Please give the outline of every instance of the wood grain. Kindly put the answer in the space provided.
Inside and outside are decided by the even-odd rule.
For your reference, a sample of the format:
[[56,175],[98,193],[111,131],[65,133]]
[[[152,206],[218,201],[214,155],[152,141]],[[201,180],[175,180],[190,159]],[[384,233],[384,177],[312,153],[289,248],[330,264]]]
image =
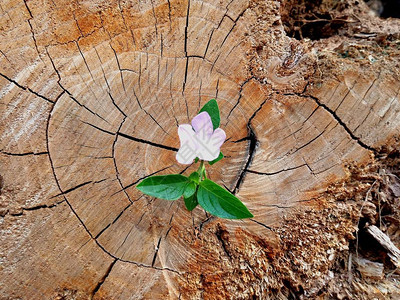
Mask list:
[[[181,292],[181,286],[190,282],[190,274],[205,271],[189,269],[193,265],[210,265],[209,273],[225,266],[216,264],[225,247],[218,232],[205,231],[218,246],[213,254],[196,237],[204,227],[218,225],[232,235],[231,239],[240,241],[245,234],[267,240],[272,238],[271,226],[279,226],[282,216],[291,208],[300,207],[324,191],[329,184],[346,176],[344,167],[347,162],[366,162],[400,127],[399,79],[396,71],[356,63],[336,64],[334,70],[321,75],[328,63],[318,60],[317,55],[305,45],[286,36],[279,18],[280,3],[273,1],[263,4],[256,1],[204,1],[184,0],[150,1],[5,1],[1,2],[0,41],[0,163],[0,173],[4,180],[1,198],[2,273],[0,298],[52,298],[68,291],[79,298],[112,299],[147,299],[189,297]],[[196,167],[179,165],[174,158],[178,148],[177,125],[189,122],[210,98],[216,98],[221,108],[221,126],[228,135],[222,150],[227,158],[207,170],[210,178],[234,192],[254,214],[254,219],[234,222],[210,218],[200,207],[190,213],[184,209],[183,201],[168,202],[144,196],[134,186],[149,174],[189,173]]]

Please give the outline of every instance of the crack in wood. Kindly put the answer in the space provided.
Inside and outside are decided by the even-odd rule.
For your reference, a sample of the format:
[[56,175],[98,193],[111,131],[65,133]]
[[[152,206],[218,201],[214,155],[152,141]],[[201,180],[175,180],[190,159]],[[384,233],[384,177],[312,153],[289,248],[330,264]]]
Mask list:
[[234,189],[232,193],[235,194],[239,191],[240,186],[244,180],[246,173],[252,162],[258,144],[258,140],[256,135],[254,131],[251,126],[251,122],[257,114],[262,108],[265,103],[266,103],[268,99],[265,99],[255,111],[249,119],[247,124],[248,132],[247,140],[251,141],[250,142],[249,145],[248,156],[246,162],[242,171],[239,176]]
[[[186,56],[186,61],[185,68],[184,77],[182,90],[182,94],[184,93],[187,79],[188,69],[189,60],[190,56]],[[187,102],[186,105],[187,107]]]
[[76,18],[75,10],[72,12],[73,18],[78,29],[82,38],[84,35],[79,24],[77,19]]
[[82,183],[78,185],[64,191],[50,198],[54,198],[60,196],[65,195],[73,191],[75,191],[75,190],[87,185],[91,183],[93,183],[93,181],[89,181]]
[[214,27],[211,31],[211,33],[209,37],[209,39],[207,43],[206,48],[203,55],[204,59],[205,59],[210,45],[214,31],[215,31],[215,29]]
[[19,88],[31,93],[40,98],[50,103],[54,104],[56,102],[48,98],[42,95],[28,87],[26,87],[20,84],[16,81],[10,78],[4,74],[0,73],[0,76],[17,86]]
[[[104,248],[99,242],[92,234],[73,207],[66,197],[66,196],[62,189],[59,181],[55,172],[54,164],[51,155],[49,151],[49,156],[52,173],[54,177],[57,186],[60,191],[61,192],[65,202],[73,214],[90,237],[102,251],[111,257],[117,260],[128,263],[136,265],[137,267],[150,268],[162,271],[165,270],[173,272],[177,274],[181,273],[170,268],[162,268],[154,267],[144,264],[133,261],[125,260],[117,257]],[[49,130],[50,117],[54,108],[54,105],[51,110],[49,116],[47,123],[46,130],[46,141],[48,152],[49,150],[49,138],[48,134]]]
[[303,98],[307,98],[311,99],[320,107],[321,107],[331,115],[340,125],[347,133],[351,138],[351,139],[355,141],[363,148],[372,152],[377,155],[378,151],[378,150],[368,145],[361,141],[361,138],[356,136],[350,129],[346,124],[346,123],[342,121],[336,113],[336,109],[335,111],[330,108],[325,104],[321,102],[318,98],[311,95],[304,95],[300,93],[293,93],[288,94],[282,94],[284,95],[288,95],[292,96],[295,95]]
[[188,51],[187,47],[188,39],[188,29],[189,23],[190,5],[190,0],[188,0],[187,12],[186,17],[185,29],[184,34],[184,47],[185,57],[188,57]]
[[[125,190],[122,183],[119,173],[116,160],[115,153],[115,146],[118,139],[118,135],[116,133],[115,136],[112,146],[112,154],[113,162],[116,174],[117,179],[121,188],[122,190],[123,188],[124,193],[130,202],[131,203],[133,203],[129,195]],[[117,131],[118,132],[119,132],[123,125],[127,117],[125,116],[122,121]],[[110,96],[111,98],[111,95]]]
[[94,83],[95,81],[93,75],[89,67],[85,57],[79,45],[78,41],[75,41],[76,45],[81,56],[88,71],[93,81]]
[[[136,93],[134,88],[132,88],[133,93],[138,104],[140,108],[140,109],[144,111],[146,115],[148,115],[168,136],[169,134],[158,122],[146,109],[142,107],[141,103]],[[140,83],[140,80],[139,81]]]
[[166,239],[168,236],[168,235],[170,232],[172,228],[172,226],[170,226],[166,233],[164,238]]
[[35,155],[33,156],[41,155],[45,155],[50,154],[47,151],[43,152],[34,152],[18,153],[14,153],[8,152],[1,150],[0,149],[0,153],[4,155],[11,156],[26,156]]
[[291,150],[290,151],[288,154],[292,155],[304,148],[312,143],[324,134],[327,128],[330,124],[330,123],[324,128],[325,129],[316,136],[309,141],[299,147],[297,147],[293,152],[293,149]]
[[22,211],[17,213],[10,213],[10,212],[7,208],[7,211],[3,214],[0,215],[0,217],[4,217],[3,218],[7,215],[14,216],[20,216],[24,215],[24,211],[34,211],[44,209],[50,209],[55,207],[64,202],[66,201],[64,200],[57,202],[50,205],[44,204],[39,205],[31,207],[20,207],[19,209],[23,210]]
[[258,140],[256,135],[251,126],[249,122],[248,125],[248,137],[250,142],[249,145],[248,155],[244,168],[240,174],[232,193],[235,194],[239,191],[240,187],[251,164],[258,144]]
[[160,237],[158,241],[157,246],[155,248],[155,252],[153,257],[151,266],[154,267],[154,266],[158,252],[159,250],[162,237]]
[[169,20],[170,30],[172,30],[172,26],[171,11],[171,5],[170,0],[167,0],[168,6],[168,11],[169,9],[168,14]]
[[221,49],[222,47],[228,38],[229,36],[233,31],[236,26],[238,21],[244,14],[248,9],[250,7],[246,7],[238,16],[235,20],[226,13],[224,14],[223,18],[222,18],[219,26],[218,27],[220,26],[222,22],[225,17],[229,18],[234,24],[233,25],[225,37],[223,41],[220,46]]
[[4,52],[0,49],[0,54],[2,54],[9,63],[12,64],[12,63]]
[[123,74],[120,64],[117,54],[116,50],[112,47],[111,43],[109,43],[109,45],[114,53],[114,54],[117,64],[120,74],[121,81],[123,89],[126,95],[125,81],[124,83],[124,81]]
[[212,216],[208,216],[206,213],[206,219],[203,220],[203,222],[202,220],[198,226],[200,233],[202,230],[203,226],[216,218],[217,217],[210,215]]
[[227,243],[229,243],[229,241],[227,242],[224,240],[226,239],[225,235],[230,234],[225,230],[218,224],[215,234],[218,240],[219,241],[224,252],[229,259],[232,260],[232,257],[227,247]]
[[251,219],[249,220],[263,227],[268,229],[269,230],[274,232],[274,229],[273,228],[268,226],[265,224],[254,219]]
[[179,149],[177,148],[161,144],[146,140],[134,137],[124,133],[120,132],[117,133],[117,134],[123,137],[134,141],[137,142],[147,144],[156,147],[171,151],[173,151],[177,152]]
[[118,214],[116,218],[102,229],[94,238],[97,239],[113,224],[118,221],[118,220],[128,208],[132,206],[133,202],[131,202]]
[[[148,177],[152,176],[169,168],[173,166],[171,165],[170,165],[152,173],[142,177],[138,179],[134,182],[124,187],[123,186],[123,190],[125,190],[136,184],[140,181]],[[122,191],[119,191],[114,194],[121,192]]]
[[109,266],[106,271],[102,278],[99,281],[91,293],[89,299],[93,299],[93,298],[98,291],[101,287],[102,285],[110,274],[112,269],[118,260],[119,259],[114,259]]
[[81,122],[98,130],[107,134],[111,135],[115,135],[117,134],[110,131],[104,129],[88,122],[84,121],[81,120]]
[[295,170],[302,167],[307,166],[307,164],[305,163],[298,166],[293,167],[284,169],[278,171],[272,172],[261,172],[253,170],[248,169],[247,172],[259,175],[265,175],[270,176],[280,174],[280,173],[290,171]]
[[31,21],[32,19],[33,21],[33,15],[27,3],[27,0],[23,0],[24,2],[24,4],[30,16],[28,20],[27,21],[29,25],[32,37],[35,47],[36,50],[40,59],[41,59],[41,57],[40,53],[38,49],[37,43],[33,28]]
[[229,112],[227,117],[227,121],[225,125],[226,127],[229,122],[230,120],[229,118],[233,111],[239,104],[242,97],[242,92],[246,84],[247,85],[252,79],[256,79],[254,78],[256,77],[252,76],[251,77],[245,80],[240,86],[239,92],[239,96],[235,104]]
[[158,36],[158,31],[157,26],[158,22],[155,11],[153,0],[150,0],[152,7],[152,13],[155,20],[154,27],[155,25],[155,29],[156,37]]
[[[67,90],[61,83],[61,76],[57,69],[53,60],[48,51],[47,47],[45,47],[46,53],[52,65],[52,66],[58,77],[58,79],[57,83],[64,92],[76,103],[81,107],[82,107],[88,111],[92,114],[96,116],[104,121],[109,124],[109,123],[106,119],[94,112],[86,106],[80,103],[72,94],[72,93]],[[61,92],[60,97],[62,94]]]

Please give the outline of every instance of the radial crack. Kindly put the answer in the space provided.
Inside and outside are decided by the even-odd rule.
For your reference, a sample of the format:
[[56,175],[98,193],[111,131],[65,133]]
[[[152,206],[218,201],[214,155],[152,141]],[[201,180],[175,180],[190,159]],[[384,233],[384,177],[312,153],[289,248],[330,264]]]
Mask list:
[[0,215],[1,217],[5,217],[7,214],[11,216],[19,216],[23,215],[23,212],[26,211],[33,211],[47,208],[49,209],[53,208],[62,203],[66,201],[64,200],[57,202],[50,205],[48,205],[44,204],[31,207],[23,207],[19,208],[23,211],[16,213],[10,213],[8,209],[4,214]]
[[36,39],[31,21],[33,18],[32,12],[31,11],[27,3],[27,0],[24,0],[24,3],[27,10],[30,16],[30,17],[27,21],[29,25],[32,37],[35,47],[40,59],[40,52],[39,52]]
[[222,19],[225,17],[227,17],[234,22],[234,24],[225,37],[220,47],[222,47],[231,33],[232,33],[237,24],[238,21],[240,17],[242,17],[248,8],[248,7],[244,9],[238,16],[234,21],[229,15],[225,14],[223,18]]
[[116,218],[102,229],[94,238],[97,239],[113,224],[123,215],[123,213],[134,203],[132,202],[130,203],[118,214]]
[[82,183],[78,185],[64,191],[52,197],[53,198],[63,195],[65,195],[77,189],[89,184],[93,182],[94,181],[89,181]]
[[266,225],[265,224],[254,219],[250,219],[250,221],[251,221],[268,229],[272,231],[274,231],[272,228]]
[[304,148],[312,143],[325,133],[326,128],[316,136],[309,141],[302,145],[292,152],[289,154],[293,154]]
[[111,272],[112,269],[118,260],[119,259],[114,259],[114,261],[110,264],[102,278],[99,281],[93,290],[90,296],[90,299],[94,299],[93,298],[107,278]]
[[225,125],[225,126],[229,123],[230,119],[229,118],[234,109],[238,106],[242,97],[242,92],[244,88],[245,85],[249,83],[252,79],[256,79],[254,78],[256,77],[252,76],[251,77],[245,80],[240,86],[239,92],[239,96],[236,103],[235,104],[229,112],[227,117],[227,121]]
[[7,80],[8,81],[12,83],[18,87],[35,95],[40,98],[41,98],[50,103],[55,103],[55,101],[51,100],[48,98],[42,95],[37,92],[33,91],[31,88],[23,86],[14,80],[1,73],[0,72],[0,76]]
[[90,126],[98,130],[110,135],[114,135],[117,134],[104,129],[92,124],[85,121],[81,121],[81,122]]
[[218,225],[217,232],[216,230],[215,234],[217,238],[221,244],[222,248],[224,251],[226,255],[229,259],[232,259],[232,257],[229,251],[228,251],[224,236],[229,233],[227,231],[221,228],[222,227]]
[[123,90],[125,91],[125,95],[126,94],[126,90],[124,80],[122,71],[119,60],[117,54],[115,50],[112,46],[111,43],[109,45],[113,51],[114,53],[114,54],[117,64],[120,74]]
[[168,150],[177,152],[178,150],[178,148],[172,147],[165,145],[142,139],[131,136],[124,133],[118,132],[117,134],[123,137],[137,142],[147,144],[156,147]]
[[258,142],[257,136],[251,126],[252,121],[256,115],[262,108],[268,99],[265,99],[258,108],[249,119],[248,124],[247,122],[248,134],[247,139],[250,140],[247,160],[243,169],[239,176],[234,189],[233,192],[234,195],[239,190],[240,186],[243,181],[247,171],[251,164],[255,153]]
[[0,153],[5,155],[12,156],[23,156],[36,155],[34,156],[39,155],[43,155],[50,154],[46,151],[47,152],[34,152],[18,153],[13,153],[2,151],[0,151]]
[[354,135],[354,134],[349,128],[339,117],[336,113],[335,111],[334,111],[325,104],[322,103],[318,98],[311,95],[293,94],[283,94],[286,95],[296,95],[303,98],[310,98],[315,101],[317,105],[321,107],[331,115],[337,121],[353,140],[357,142],[360,146],[374,153],[374,154],[378,153],[378,150],[368,145],[361,141],[361,138]]
[[[172,166],[167,166],[169,167],[166,167],[152,173],[142,177],[136,180],[135,182],[131,183],[128,185],[124,187],[123,186],[123,190],[125,190],[136,184],[140,181],[146,178],[156,174],[165,170],[171,167]],[[121,192],[119,191],[117,192],[115,193],[117,193]]]
[[[135,91],[135,89],[133,89],[133,93],[138,104],[140,108],[140,109],[144,111],[146,115],[148,115],[168,136],[169,134],[158,122],[149,112],[148,113],[146,109],[142,107],[141,102],[140,102],[138,97]],[[140,83],[140,80],[139,81]]]
[[[122,188],[126,196],[130,202],[131,203],[133,203],[133,201],[131,200],[129,195],[125,190],[123,186],[122,182],[120,178],[115,155],[115,146],[119,135],[115,134],[115,138],[112,145],[112,156],[115,170],[117,179],[121,188]],[[118,133],[119,131],[123,125],[126,119],[126,114],[120,125],[118,129]],[[110,96],[112,99],[111,95],[110,93]]]
[[215,29],[214,27],[211,31],[211,33],[209,37],[209,39],[206,46],[206,49],[205,49],[203,57],[205,58],[207,54],[209,47],[210,43],[212,39],[213,34],[215,30]]
[[184,35],[184,49],[185,55],[187,58],[188,54],[187,46],[188,40],[188,29],[189,23],[190,5],[190,0],[188,0],[187,12],[186,17],[186,21]]
[[[48,57],[49,58],[53,68],[58,77],[58,79],[57,83],[63,91],[63,92],[67,93],[70,98],[81,107],[82,107],[88,111],[92,114],[96,116],[101,119],[107,123],[109,123],[107,120],[98,114],[94,112],[83,104],[80,103],[72,94],[72,93],[67,90],[61,83],[61,76],[55,65],[55,64],[46,47],[45,49]],[[63,94],[62,92],[58,98]]]
[[289,168],[288,168],[273,172],[261,172],[253,170],[248,169],[247,172],[259,175],[265,175],[270,176],[279,174],[283,172],[290,171],[306,166],[308,165],[306,164],[301,164],[301,165]]
[[88,70],[91,77],[93,81],[94,82],[95,82],[94,78],[90,69],[86,60],[85,56],[83,54],[83,52],[82,52],[80,47],[78,41],[75,41],[76,44],[79,52],[82,58],[87,69]]
[[154,267],[154,266],[156,259],[159,249],[162,237],[160,237],[158,241],[156,248],[155,246],[155,251],[152,262],[151,266]]
[[157,37],[158,35],[158,31],[157,26],[158,22],[157,17],[155,11],[153,0],[151,0],[152,10],[153,16],[155,20],[155,22],[154,27],[155,25],[155,31]]

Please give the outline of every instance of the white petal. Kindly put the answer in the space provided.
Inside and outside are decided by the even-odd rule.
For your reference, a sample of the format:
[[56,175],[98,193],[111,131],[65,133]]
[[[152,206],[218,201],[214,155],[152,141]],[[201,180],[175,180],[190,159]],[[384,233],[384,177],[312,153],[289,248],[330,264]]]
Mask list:
[[224,130],[220,128],[217,128],[212,135],[209,143],[213,148],[217,148],[220,149],[226,138],[226,134]]
[[220,147],[216,147],[211,142],[211,138],[206,140],[205,140],[198,136],[200,134],[196,133],[197,140],[198,146],[197,155],[200,159],[208,161],[215,160],[213,159],[217,158],[220,152]]
[[194,117],[191,123],[194,129],[197,134],[200,134],[202,139],[209,139],[211,136],[213,132],[213,125],[211,119],[211,118],[207,112],[201,112],[201,113]]
[[219,149],[204,148],[200,148],[198,152],[198,155],[199,159],[207,161],[211,161],[217,158],[218,157],[220,152]]
[[189,164],[193,162],[193,160],[197,155],[197,151],[198,147],[195,136],[195,132],[193,130],[191,125],[187,124],[183,124],[178,127],[178,133],[180,140],[180,148],[176,156],[177,161],[182,164]]
[[197,155],[190,152],[190,149],[185,149],[185,147],[181,147],[177,153],[176,156],[178,163],[183,164],[191,164],[193,161],[197,156]]

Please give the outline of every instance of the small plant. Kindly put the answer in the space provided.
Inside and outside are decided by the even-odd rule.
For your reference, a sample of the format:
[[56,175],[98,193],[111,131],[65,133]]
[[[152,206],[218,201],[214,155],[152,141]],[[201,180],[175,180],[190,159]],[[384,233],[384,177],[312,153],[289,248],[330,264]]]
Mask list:
[[220,115],[218,105],[215,99],[212,99],[203,106],[198,115],[193,118],[191,124],[183,124],[178,127],[178,133],[181,144],[176,156],[177,161],[182,164],[189,164],[200,162],[198,169],[192,173],[188,177],[180,174],[176,174],[153,176],[144,179],[137,187],[141,191],[145,194],[162,199],[169,200],[176,200],[183,196],[184,202],[187,209],[191,211],[199,204],[203,209],[211,214],[221,218],[232,219],[241,219],[253,217],[245,205],[234,195],[219,185],[207,178],[204,162],[205,161],[212,165],[220,160],[224,157],[220,149],[226,138],[226,135],[223,129],[219,128],[220,122]]

